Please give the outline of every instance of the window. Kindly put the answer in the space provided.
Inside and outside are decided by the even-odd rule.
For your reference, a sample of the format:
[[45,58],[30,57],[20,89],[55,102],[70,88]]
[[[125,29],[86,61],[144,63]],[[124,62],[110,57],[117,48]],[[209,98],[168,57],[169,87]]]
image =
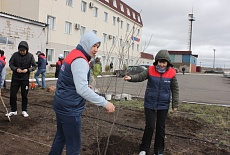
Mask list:
[[124,8],[122,4],[120,4],[121,11],[124,12]]
[[114,63],[114,57],[111,57],[111,62]]
[[85,33],[86,28],[83,26],[81,26],[80,31],[80,36],[83,36]]
[[113,16],[113,25],[116,25],[116,18],[117,17]]
[[7,44],[15,44],[15,38],[12,38],[8,37],[7,40],[8,38]]
[[134,43],[132,43],[132,50],[134,50]]
[[121,19],[120,26],[121,30],[123,27],[123,21]]
[[51,61],[52,63],[54,55],[54,50],[52,49],[47,49],[46,51],[47,61]]
[[128,59],[125,59],[125,63],[127,67],[128,65]]
[[97,31],[95,30],[92,31],[96,34],[97,34]]
[[107,39],[107,34],[105,33],[103,33],[103,42],[106,43]]
[[5,44],[7,44],[7,37],[0,37],[0,43]]
[[117,5],[116,0],[113,0],[113,6],[117,8]]
[[129,17],[130,15],[130,11],[127,7],[127,13]]
[[85,1],[82,1],[81,6],[81,10],[82,12],[86,12],[86,8],[87,4]]
[[134,36],[135,31],[135,27],[134,25],[132,31],[134,32],[132,33]]
[[113,36],[112,41],[112,45],[115,45],[115,36]]
[[130,25],[127,23],[127,30],[126,30],[128,33]]
[[140,16],[138,16],[138,22],[140,22]]
[[72,0],[66,0],[66,5],[68,6],[72,6]]
[[51,16],[48,16],[47,18],[47,22],[49,26],[50,31],[51,30],[54,30],[55,26],[55,24],[56,18]]
[[104,12],[104,21],[106,21],[107,23],[108,19],[108,13],[106,12]]
[[98,17],[98,9],[99,8],[95,7],[93,9],[93,15],[94,17]]
[[126,41],[126,48],[129,48],[129,41]]
[[133,18],[136,19],[135,13],[133,12],[132,11]]
[[137,51],[139,51],[139,44],[137,44]]
[[123,44],[123,40],[121,39],[120,39],[119,45],[121,48]]
[[4,37],[0,36],[0,44],[15,44],[15,38],[8,37]]
[[137,32],[137,36],[141,35],[140,34],[140,29],[138,29]]
[[66,58],[66,56],[71,52],[69,51],[64,51],[64,58]]
[[67,34],[71,34],[72,30],[72,23],[66,21],[65,24],[65,33]]

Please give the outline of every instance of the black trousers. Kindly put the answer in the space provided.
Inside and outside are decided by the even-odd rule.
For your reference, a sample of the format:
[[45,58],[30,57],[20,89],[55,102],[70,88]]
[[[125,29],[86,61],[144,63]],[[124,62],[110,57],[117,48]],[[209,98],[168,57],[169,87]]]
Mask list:
[[22,104],[22,111],[27,111],[28,98],[27,98],[29,87],[29,80],[16,80],[12,79],[10,89],[10,101],[11,111],[13,112],[17,111],[17,94],[20,87],[21,87]]
[[146,124],[143,136],[141,145],[140,146],[140,151],[146,151],[146,152],[148,155],[150,151],[150,147],[153,134],[155,127],[155,123],[156,125],[155,137],[154,148],[154,153],[156,154],[160,153],[163,154],[165,145],[165,121],[168,113],[168,109],[164,110],[154,110],[146,108],[145,109],[145,118]]

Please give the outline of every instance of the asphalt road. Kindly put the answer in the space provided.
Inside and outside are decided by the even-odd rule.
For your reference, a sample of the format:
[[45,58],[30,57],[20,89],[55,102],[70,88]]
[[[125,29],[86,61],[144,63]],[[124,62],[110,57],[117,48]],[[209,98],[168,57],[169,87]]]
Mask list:
[[[178,81],[179,85],[179,90],[180,94],[179,96],[179,100],[183,102],[196,102],[201,103],[220,104],[229,105],[230,107],[230,78],[223,78],[223,75],[211,74],[187,74],[183,75],[179,73],[177,76]],[[135,96],[139,96],[143,97],[144,95],[147,81],[135,83],[128,82],[126,81],[124,82],[122,78],[117,78],[117,82],[115,78],[98,78],[98,85],[99,83],[103,92],[107,89],[106,85],[109,85],[108,92],[117,93],[126,93],[131,94]],[[117,87],[114,86],[116,85]]]
[[[178,81],[179,85],[179,92],[180,90],[179,100],[182,102],[196,102],[200,103],[221,104],[230,106],[230,78],[223,78],[223,75],[211,74],[187,74],[183,75],[179,73],[177,76]],[[106,91],[110,93],[117,94],[126,93],[135,96],[143,97],[144,95],[147,81],[135,83],[133,83],[125,81],[121,78],[112,77],[108,77],[104,76],[105,77],[101,77],[97,78],[97,83],[100,88],[101,93],[102,92],[106,92]],[[55,85],[56,81],[47,81],[47,85]]]

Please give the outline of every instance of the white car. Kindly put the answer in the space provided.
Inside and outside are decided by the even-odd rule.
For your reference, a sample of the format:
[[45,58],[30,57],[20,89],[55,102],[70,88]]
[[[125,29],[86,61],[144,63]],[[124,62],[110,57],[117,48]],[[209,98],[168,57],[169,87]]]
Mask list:
[[229,78],[230,78],[230,71],[224,71],[224,72],[223,76]]

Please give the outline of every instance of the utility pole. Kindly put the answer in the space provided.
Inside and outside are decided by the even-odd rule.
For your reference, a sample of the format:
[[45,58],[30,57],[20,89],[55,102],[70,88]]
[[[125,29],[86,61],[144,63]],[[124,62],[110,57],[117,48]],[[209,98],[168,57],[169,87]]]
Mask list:
[[193,13],[192,13],[188,15],[189,19],[188,19],[190,22],[189,37],[189,43],[188,48],[189,46],[189,51],[191,51],[191,47],[192,37],[192,22],[195,21],[194,16],[193,18]]
[[213,71],[215,68],[215,53],[216,49],[213,49],[214,53],[214,57],[213,64]]

